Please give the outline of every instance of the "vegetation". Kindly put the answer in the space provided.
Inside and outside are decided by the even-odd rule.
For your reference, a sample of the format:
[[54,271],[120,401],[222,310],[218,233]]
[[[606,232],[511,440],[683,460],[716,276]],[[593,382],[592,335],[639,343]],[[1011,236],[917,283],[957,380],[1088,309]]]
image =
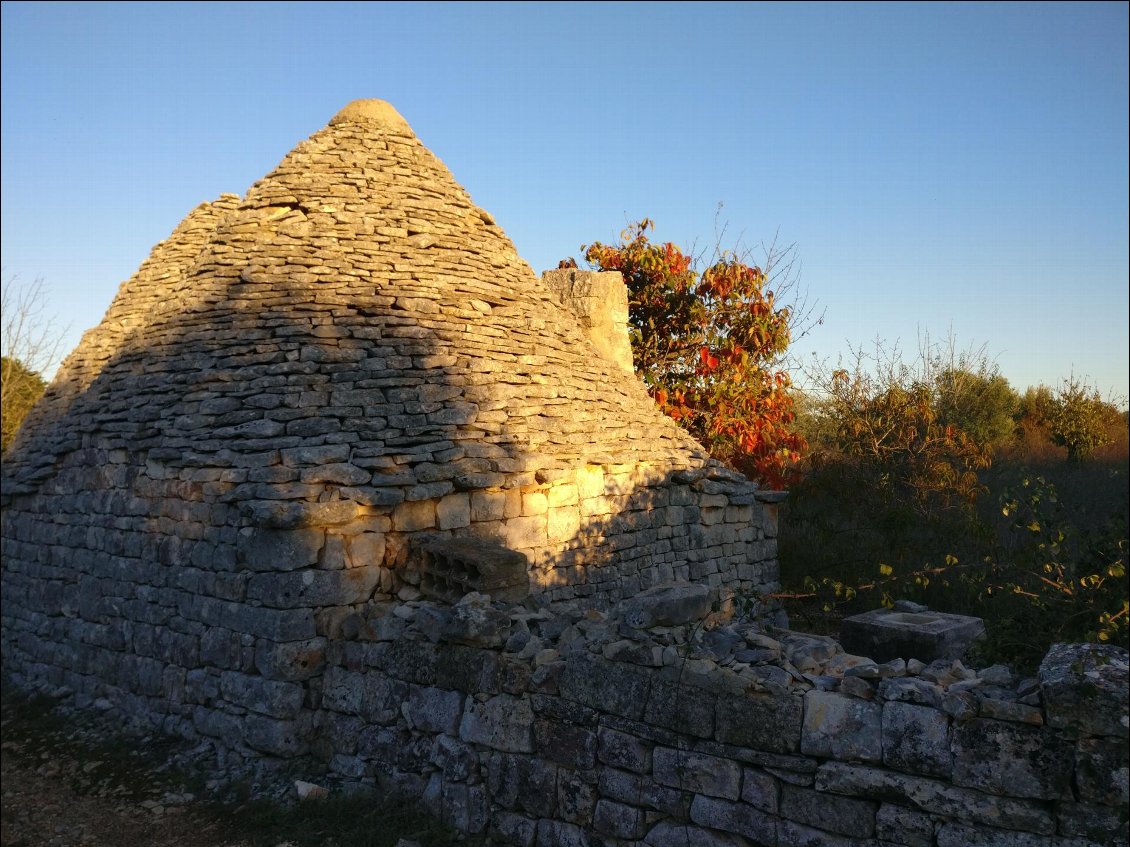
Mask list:
[[623,231],[619,245],[596,243],[582,247],[586,261],[598,269],[622,272],[628,290],[630,333],[635,368],[661,409],[695,435],[717,458],[770,485],[782,485],[799,460],[806,442],[792,427],[794,419],[789,374],[780,364],[790,341],[791,308],[778,304],[774,291],[767,287],[773,273],[723,250],[699,273],[695,261],[672,243],[655,244],[646,235],[653,225],[647,218]]
[[2,295],[0,337],[0,452],[6,452],[26,414],[40,397],[46,386],[42,374],[56,366],[61,335],[51,320],[44,315],[46,304],[46,290],[41,278],[26,286],[20,285],[15,277],[5,280]]
[[911,363],[877,345],[874,354],[857,354],[850,366],[812,374],[813,389],[796,403],[811,449],[782,516],[780,550],[786,602],[799,626],[836,628],[840,616],[901,598],[914,599],[938,609],[985,617],[989,636],[981,648],[984,661],[1004,660],[1032,668],[1053,641],[1099,640],[1127,645],[1130,607],[1125,577],[1128,530],[1127,415],[1080,381],[1068,380],[1058,392],[1041,386],[1020,397],[981,355],[954,356],[952,350],[926,346]]

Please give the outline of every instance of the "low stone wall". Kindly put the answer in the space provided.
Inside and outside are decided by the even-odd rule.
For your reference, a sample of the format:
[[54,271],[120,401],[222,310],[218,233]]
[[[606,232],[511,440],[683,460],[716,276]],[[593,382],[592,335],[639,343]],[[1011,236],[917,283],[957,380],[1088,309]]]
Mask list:
[[[365,604],[298,626],[285,612],[262,609],[241,635],[217,623],[209,633],[191,637],[175,610],[164,625],[99,626],[66,615],[16,638],[14,652],[30,661],[13,669],[16,681],[33,687],[66,686],[79,706],[101,697],[103,705],[190,737],[213,738],[223,750],[252,757],[315,756],[346,782],[373,783],[416,796],[464,833],[487,833],[497,843],[542,847],[561,845],[707,845],[973,847],[1083,847],[1126,844],[1128,781],[1127,655],[1122,649],[1089,645],[1056,645],[1034,678],[1020,679],[1003,665],[974,671],[953,660],[877,662],[845,653],[834,639],[765,628],[733,616],[739,605],[702,585],[675,584],[645,591],[607,613],[570,604],[538,609],[534,603],[502,604],[474,592],[453,605],[425,600]],[[88,619],[105,597],[82,591],[74,600]],[[47,634],[57,646],[31,660],[31,648]]]
[[419,797],[461,830],[520,845],[827,845],[1066,847],[1127,843],[1127,653],[1113,648],[1056,645],[1035,678],[1022,680],[1000,665],[977,674],[954,661],[877,663],[845,654],[833,640],[785,632],[773,639],[750,625],[723,625],[717,612],[696,623],[659,626],[645,604],[625,604],[617,616],[500,610],[473,596],[451,609],[426,603],[371,612],[353,640],[331,643],[312,712],[313,748],[341,775],[397,787]]

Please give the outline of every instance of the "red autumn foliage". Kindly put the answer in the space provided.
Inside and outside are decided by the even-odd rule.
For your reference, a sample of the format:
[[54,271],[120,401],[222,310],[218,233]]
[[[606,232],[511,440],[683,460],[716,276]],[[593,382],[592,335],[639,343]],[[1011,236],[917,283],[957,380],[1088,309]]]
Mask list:
[[600,270],[620,270],[628,287],[630,332],[636,370],[661,409],[699,439],[715,457],[774,488],[787,485],[807,443],[792,427],[795,417],[789,392],[790,377],[777,366],[790,341],[789,307],[777,307],[763,270],[725,252],[699,275],[691,259],[672,243],[653,244],[646,235],[654,224],[647,218],[622,232],[620,245],[605,245],[598,242],[581,248],[587,261]]

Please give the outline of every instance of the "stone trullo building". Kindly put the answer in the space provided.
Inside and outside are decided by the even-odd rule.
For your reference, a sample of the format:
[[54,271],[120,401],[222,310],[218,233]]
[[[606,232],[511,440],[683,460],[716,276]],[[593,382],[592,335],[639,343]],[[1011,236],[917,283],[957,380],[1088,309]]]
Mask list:
[[[343,778],[407,792],[462,831],[521,847],[850,846],[952,847],[1125,845],[1127,802],[1127,653],[1111,647],[1055,645],[1035,679],[1019,679],[1000,665],[977,673],[951,660],[878,662],[845,653],[833,639],[772,631],[711,605],[732,589],[752,598],[775,586],[776,499],[709,460],[700,446],[657,410],[629,369],[624,285],[613,275],[558,271],[537,279],[504,235],[385,102],[353,102],[246,193],[199,206],[149,257],[65,363],[3,462],[3,670],[28,686],[64,692],[239,755],[295,758]],[[934,617],[913,613],[901,624],[929,626]]]
[[709,459],[701,446],[657,409],[631,371],[625,331],[626,300],[609,275],[558,271],[539,281],[489,214],[478,208],[390,105],[374,100],[351,103],[240,198],[230,194],[195,209],[123,285],[101,324],[83,337],[34,411],[4,465],[4,631],[5,663],[42,672],[77,689],[108,686],[185,719],[192,709],[175,694],[202,667],[258,671],[240,656],[324,635],[366,604],[423,596],[452,601],[475,589],[506,599],[571,600],[599,608],[658,584],[679,579],[735,588],[766,589],[776,577],[771,497]]

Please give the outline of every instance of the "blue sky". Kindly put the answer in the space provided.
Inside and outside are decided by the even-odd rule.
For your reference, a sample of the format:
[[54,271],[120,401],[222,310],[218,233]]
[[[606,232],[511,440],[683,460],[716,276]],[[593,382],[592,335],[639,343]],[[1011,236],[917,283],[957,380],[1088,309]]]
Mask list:
[[920,336],[953,337],[959,349],[983,348],[1015,387],[1058,383],[1072,373],[1121,398],[1128,391],[1128,4],[602,4],[4,3],[2,27],[2,259],[4,283],[43,277],[70,344],[100,319],[119,285],[195,204],[224,192],[241,193],[352,98],[377,97],[391,101],[482,207],[490,211],[536,270],[552,267],[584,243],[613,240],[628,223],[646,216],[657,221],[656,238],[702,249],[715,245],[716,220],[727,226],[722,245],[758,249],[767,240],[796,245],[801,286],[826,319],[795,347],[798,355],[830,359],[879,338],[913,351]]

